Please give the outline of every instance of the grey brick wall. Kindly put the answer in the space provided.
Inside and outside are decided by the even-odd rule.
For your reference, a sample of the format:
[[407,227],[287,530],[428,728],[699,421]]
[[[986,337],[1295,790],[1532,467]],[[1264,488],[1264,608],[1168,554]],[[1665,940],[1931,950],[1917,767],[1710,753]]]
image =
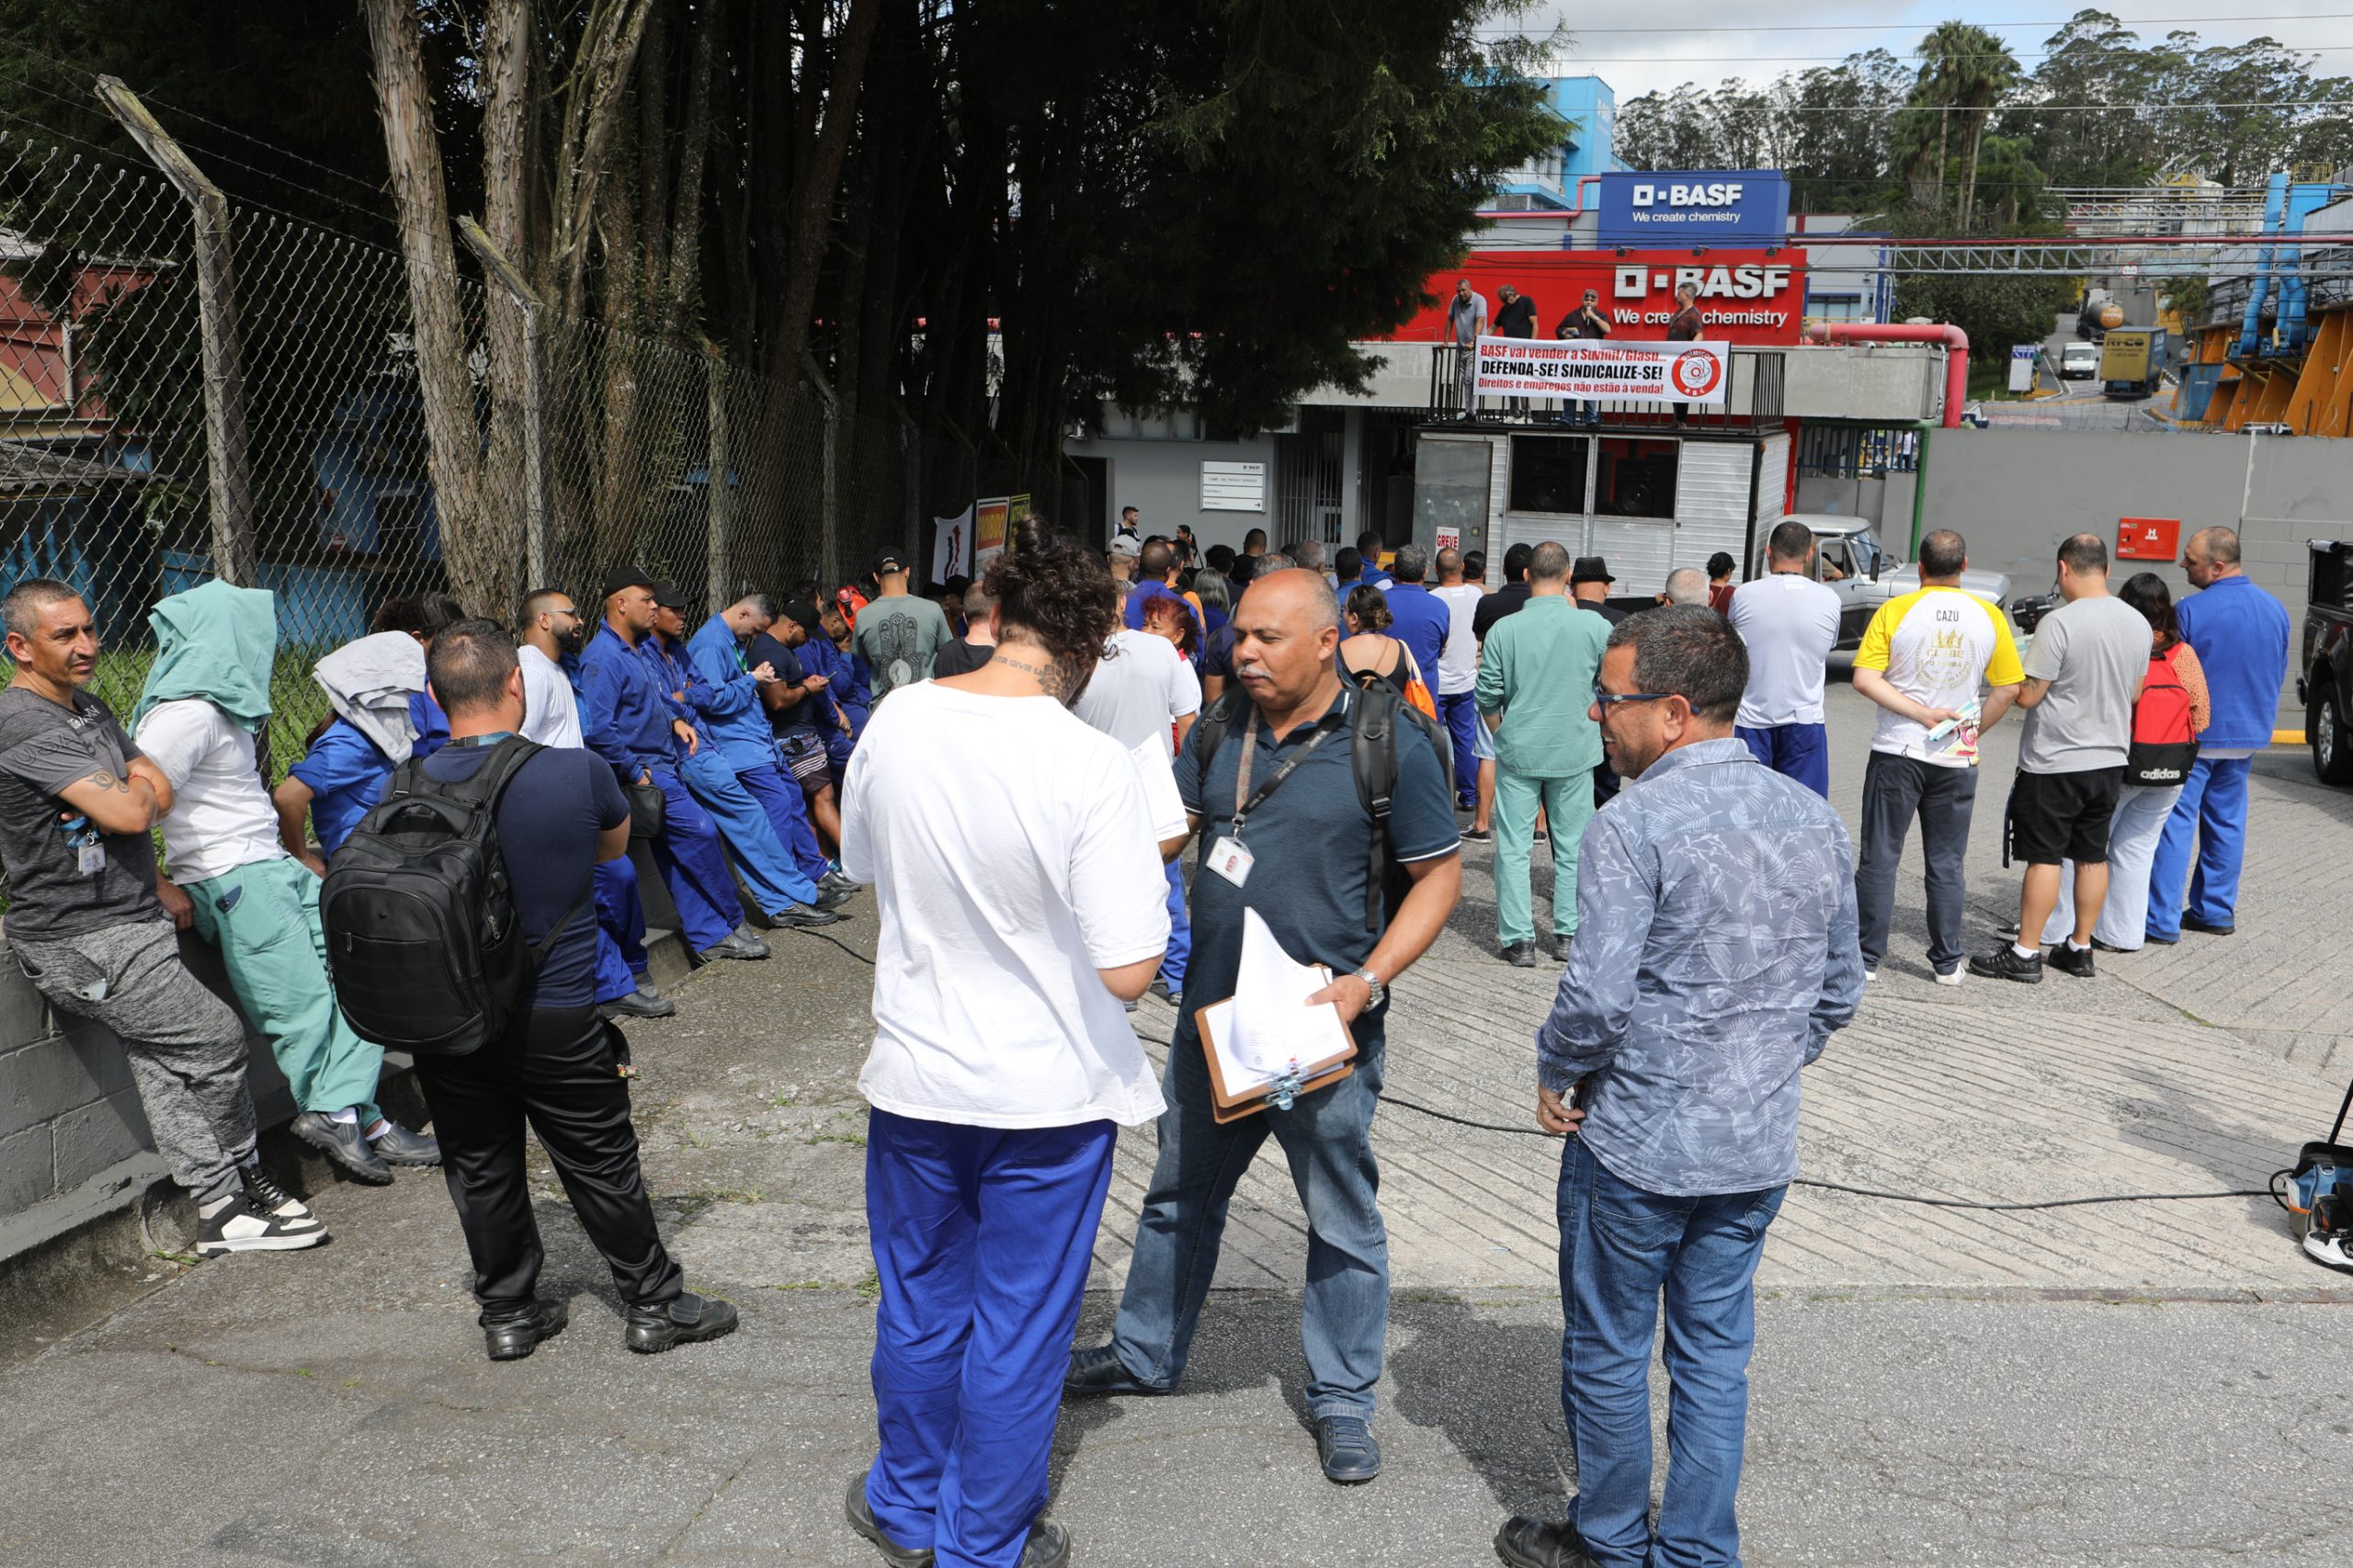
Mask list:
[[[0,937],[0,1260],[87,1217],[93,1189],[142,1185],[162,1174],[120,1043],[110,1030],[53,1011],[26,978]],[[265,1039],[248,1034],[249,1076],[264,1126],[279,1123],[292,1115],[291,1098]],[[215,950],[184,935],[182,956],[198,976],[225,997],[228,992]]]

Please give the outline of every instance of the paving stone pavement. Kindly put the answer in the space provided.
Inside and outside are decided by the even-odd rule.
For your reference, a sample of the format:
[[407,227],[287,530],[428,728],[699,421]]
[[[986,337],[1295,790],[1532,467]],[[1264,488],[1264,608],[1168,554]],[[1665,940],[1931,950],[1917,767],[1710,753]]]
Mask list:
[[[647,1177],[689,1279],[743,1305],[742,1335],[650,1361],[620,1350],[618,1303],[542,1160],[533,1165],[551,1290],[573,1297],[573,1329],[528,1362],[495,1368],[481,1359],[461,1243],[438,1180],[410,1172],[389,1190],[336,1185],[315,1196],[337,1239],[316,1253],[207,1263],[56,1346],[2,1345],[0,1564],[321,1564],[355,1568],[520,1562],[861,1564],[876,1559],[838,1523],[839,1487],[870,1453],[871,1281],[862,1207],[863,1109],[856,1096],[873,926],[865,902],[832,933],[779,935],[777,959],[698,976],[674,1020],[633,1028]],[[1743,1514],[1750,1564],[2170,1565],[2333,1562],[2353,1514],[2338,1483],[2352,1433],[2338,1278],[2302,1260],[2267,1199],[1979,1214],[1805,1190],[1793,1193],[1767,1248]],[[1494,958],[1491,850],[1472,847],[1465,906],[1428,958],[1399,983],[1379,1144],[1396,1286],[1381,1427],[1390,1468],[1370,1488],[1330,1489],[1313,1472],[1295,1332],[1304,1235],[1280,1162],[1264,1158],[1241,1188],[1185,1397],[1070,1408],[1056,1440],[1053,1506],[1092,1564],[1475,1564],[1505,1511],[1554,1508],[1572,1487],[1558,1411],[1552,1207],[1558,1144],[1532,1133],[1531,1038],[1559,970],[1513,971]],[[1896,946],[1856,1022],[1807,1076],[1802,1155],[1808,1177],[1975,1200],[2257,1187],[2332,1115],[2352,1061],[2343,1028],[2353,796],[2318,788],[2302,753],[2260,758],[2241,935],[2101,960],[2097,981],[1935,988],[1927,977],[1916,870],[1901,890]],[[1148,1129],[1123,1137],[1081,1339],[1106,1332],[1152,1147]],[[1985,940],[2016,891],[1989,831],[2016,732],[1990,735],[1985,810],[1971,860],[1973,922]],[[1870,714],[1844,687],[1833,699],[1834,798],[1852,817]],[[1149,1002],[1138,1028],[1165,1040],[1173,1015]]]

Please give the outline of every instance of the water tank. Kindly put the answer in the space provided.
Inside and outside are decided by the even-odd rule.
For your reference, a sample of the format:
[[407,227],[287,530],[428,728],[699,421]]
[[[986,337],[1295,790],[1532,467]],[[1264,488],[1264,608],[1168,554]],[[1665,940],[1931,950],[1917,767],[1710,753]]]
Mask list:
[[2102,306],[2099,310],[2097,319],[2103,331],[2115,329],[2123,326],[2126,314],[2120,306],[2111,301]]

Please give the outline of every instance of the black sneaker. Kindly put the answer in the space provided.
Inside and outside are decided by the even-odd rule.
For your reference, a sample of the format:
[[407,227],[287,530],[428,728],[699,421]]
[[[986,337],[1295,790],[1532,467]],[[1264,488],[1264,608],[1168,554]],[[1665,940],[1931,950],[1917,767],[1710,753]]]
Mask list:
[[2234,933],[2235,926],[2211,923],[2192,915],[2185,914],[2180,924],[2183,929],[2215,936],[2228,936]]
[[1381,1464],[1381,1451],[1366,1420],[1358,1416],[1337,1415],[1320,1418],[1314,1423],[1319,1458],[1325,1478],[1336,1484],[1361,1484],[1378,1477]]
[[641,1354],[658,1354],[679,1345],[716,1339],[733,1332],[739,1323],[736,1308],[722,1301],[685,1292],[667,1301],[629,1307],[625,1329],[625,1346],[630,1351]]
[[1493,837],[1492,829],[1483,829],[1472,827],[1461,831],[1461,837],[1467,842],[1479,843],[1491,842]]
[[1502,951],[1503,960],[1513,967],[1527,969],[1535,967],[1537,961],[1532,939],[1507,944]]
[[854,895],[855,888],[835,885],[828,879],[815,883],[816,897],[812,906],[817,911],[830,913],[847,903]]
[[767,944],[755,938],[747,938],[739,933],[733,933],[697,953],[699,962],[707,964],[722,960],[755,961],[766,959],[771,955]]
[[494,1318],[485,1312],[477,1320],[484,1334],[488,1358],[496,1361],[528,1358],[540,1344],[561,1334],[568,1324],[568,1303],[561,1300],[534,1299],[523,1312]]
[[2091,949],[2076,949],[2063,940],[2052,948],[2047,960],[2050,968],[2077,978],[2093,978],[2095,974],[2095,955]]
[[306,1229],[257,1210],[242,1193],[233,1197],[210,1217],[201,1219],[195,1251],[201,1256],[215,1256],[235,1252],[296,1250],[315,1245],[328,1239],[326,1231],[313,1218]]
[[1111,1345],[1074,1349],[1066,1373],[1063,1391],[1067,1396],[1156,1395],[1168,1393],[1173,1391],[1142,1382],[1129,1370]]
[[1498,1558],[1511,1568],[1597,1568],[1574,1528],[1564,1522],[1547,1522],[1523,1516],[1514,1516],[1499,1528],[1494,1542]]
[[598,1010],[608,1020],[624,1017],[656,1018],[674,1016],[676,1011],[675,1002],[646,988],[642,987],[626,996],[601,1004]]
[[339,1121],[326,1112],[306,1111],[296,1116],[289,1130],[300,1140],[320,1150],[331,1164],[349,1176],[366,1185],[387,1186],[394,1180],[391,1167],[370,1148],[356,1119],[349,1122]]
[[369,1140],[370,1145],[381,1159],[392,1166],[426,1167],[439,1165],[441,1156],[437,1138],[415,1131],[387,1119],[386,1130]]
[[2030,957],[2020,957],[2013,943],[2004,942],[1991,951],[1970,957],[1968,967],[1970,972],[1982,977],[2010,980],[2023,983],[2040,983],[2043,977],[2043,960],[2040,953]]
[[[771,926],[785,928],[807,928],[827,926],[839,922],[841,915],[821,903],[814,907],[796,903],[770,917]],[[761,957],[767,956],[766,944],[762,944]]]
[[286,1235],[299,1235],[315,1233],[324,1238],[324,1227],[311,1210],[272,1177],[259,1164],[240,1168],[246,1203],[256,1212],[278,1223]]
[[1552,955],[1558,961],[1565,963],[1570,960],[1574,939],[1574,933],[1556,933],[1552,939]]
[[867,1474],[861,1473],[851,1480],[845,1501],[845,1517],[855,1532],[876,1547],[889,1568],[932,1568],[936,1556],[932,1549],[914,1549],[903,1547],[885,1533],[873,1515],[867,1495]]
[[1055,1521],[1041,1517],[1034,1520],[1016,1568],[1066,1568],[1071,1557],[1071,1538],[1065,1527]]

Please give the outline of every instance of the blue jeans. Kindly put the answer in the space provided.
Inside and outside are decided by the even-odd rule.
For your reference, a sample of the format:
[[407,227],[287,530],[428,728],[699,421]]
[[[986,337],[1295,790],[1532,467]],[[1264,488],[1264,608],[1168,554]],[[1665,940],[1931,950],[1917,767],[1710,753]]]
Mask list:
[[1455,791],[1458,803],[1475,810],[1478,760],[1474,735],[1482,722],[1476,705],[1474,691],[1438,695],[1438,714],[1451,740]]
[[[1754,1340],[1754,1276],[1768,1228],[1780,1207],[1786,1188],[1694,1198],[1655,1195],[1611,1176],[1578,1137],[1564,1149],[1558,1201],[1563,1308],[1563,1403],[1580,1483],[1569,1517],[1596,1563],[1615,1568],[1736,1568],[1739,1546],[1734,1505],[1744,1452],[1749,1360]],[[1668,1471],[1654,1532],[1648,1513],[1653,1460],[1649,1364],[1663,1291],[1666,1307],[1664,1358],[1670,1380]]]
[[692,950],[699,953],[729,936],[742,923],[740,900],[728,868],[716,824],[691,794],[677,771],[667,767],[651,769],[651,778],[665,793],[665,829],[652,840],[653,856],[677,910],[683,932]]
[[1181,993],[1188,971],[1190,947],[1190,932],[1187,908],[1182,858],[1165,863],[1165,873],[1167,885],[1166,906],[1171,921],[1170,936],[1158,973],[1161,980],[1173,992]]
[[1381,1082],[1383,1050],[1380,1026],[1359,1023],[1355,1073],[1298,1101],[1290,1111],[1268,1109],[1225,1125],[1215,1122],[1204,1051],[1188,1031],[1180,1031],[1163,1080],[1168,1106],[1157,1123],[1158,1158],[1149,1185],[1112,1343],[1131,1377],[1164,1389],[1178,1382],[1212,1278],[1232,1194],[1269,1134],[1282,1147],[1305,1213],[1309,1244],[1301,1337],[1310,1374],[1306,1391],[1311,1415],[1372,1415],[1381,1363],[1390,1290],[1385,1231],[1377,1204],[1378,1171],[1369,1135]]
[[761,805],[776,835],[795,866],[813,884],[827,874],[831,866],[821,849],[807,814],[804,791],[779,764],[774,763],[738,771],[736,778],[749,794]]
[[866,1203],[880,1292],[872,1373],[881,1449],[867,1480],[867,1500],[884,1533],[904,1549],[935,1551],[939,1568],[1014,1568],[1048,1494],[1048,1464],[1065,1371],[1108,1181],[1117,1126],[1107,1119],[1063,1127],[1006,1131],[903,1118],[879,1109],[870,1112]]
[[1762,727],[1735,726],[1735,733],[1760,763],[1808,787],[1826,799],[1830,793],[1825,724],[1792,724]]
[[721,836],[759,906],[770,915],[779,915],[794,904],[813,904],[817,895],[811,880],[803,875],[779,840],[767,812],[715,747],[705,746],[681,769],[695,798],[714,818]]
[[[2251,758],[2216,760],[2200,757],[2192,767],[2163,831],[2151,869],[2146,931],[2161,937],[2177,937],[2185,911],[2208,924],[2227,927],[2235,926],[2235,905],[2245,846]],[[2188,898],[2185,906],[2182,888],[2188,878]],[[2191,869],[2193,839],[2196,845],[2195,870]]]

